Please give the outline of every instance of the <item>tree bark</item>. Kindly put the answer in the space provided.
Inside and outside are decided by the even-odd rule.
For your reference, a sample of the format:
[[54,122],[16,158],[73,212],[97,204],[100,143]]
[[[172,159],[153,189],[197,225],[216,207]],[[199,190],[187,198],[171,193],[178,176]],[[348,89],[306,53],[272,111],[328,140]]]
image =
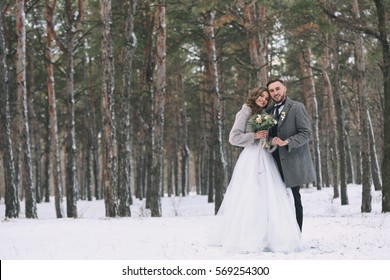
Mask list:
[[390,212],[390,108],[390,44],[388,36],[389,31],[386,24],[386,9],[383,0],[374,0],[376,7],[378,21],[377,21],[379,33],[378,39],[379,39],[382,49],[382,63],[381,67],[383,78],[383,87],[385,99],[384,122],[384,156],[382,164],[382,178],[383,182],[382,195],[382,213]]
[[[11,135],[11,120],[9,99],[8,76],[8,69],[6,61],[7,51],[5,41],[3,22],[3,17],[0,15],[0,90],[0,122],[1,128],[0,141],[0,145],[3,156],[4,175],[5,187],[5,216],[8,218],[19,218],[19,210],[18,189],[16,177],[15,165],[13,151],[13,145]],[[1,1],[0,3],[0,12],[3,9]]]
[[306,98],[305,98],[308,102],[307,108],[306,106],[307,111],[313,113],[308,117],[311,117],[313,130],[314,154],[316,170],[316,186],[318,190],[321,190],[323,186],[322,175],[321,153],[320,148],[319,127],[318,118],[319,120],[318,111],[318,105],[317,96],[315,88],[315,84],[313,79],[313,75],[311,67],[311,58],[312,56],[310,48],[308,46],[304,46],[303,50],[300,53],[300,59],[302,67],[302,76],[304,80],[304,90]]
[[164,105],[166,86],[166,61],[165,63],[166,55],[166,22],[165,15],[166,5],[165,0],[161,0],[157,2],[156,13],[157,22],[156,47],[156,88],[155,95],[153,99],[153,110],[152,141],[152,171],[151,169],[152,182],[149,199],[149,205],[152,217],[159,217],[162,215],[160,198],[163,188],[163,147],[164,125]]
[[35,180],[35,188],[36,202],[40,203],[42,199],[42,180],[41,147],[39,131],[39,124],[37,120],[34,103],[35,84],[34,77],[34,55],[33,40],[32,36],[28,39],[29,45],[27,49],[27,63],[28,67],[27,78],[27,92],[28,100],[29,122],[31,125],[31,129],[32,149],[33,153],[32,157],[34,160],[33,168],[33,172]]
[[23,163],[22,167],[24,176],[23,181],[23,188],[25,192],[25,204],[26,218],[38,218],[37,213],[35,191],[33,179],[32,157],[31,148],[30,129],[28,115],[28,104],[26,84],[26,44],[25,9],[24,0],[17,0],[16,7],[16,30],[18,38],[17,49],[17,63],[16,67],[17,75],[16,79],[17,85],[17,92],[18,102],[20,105],[21,112],[17,112],[22,115],[22,126],[21,131],[23,155]]
[[186,111],[184,103],[183,105],[183,109],[180,111],[183,125],[182,130],[183,128],[183,135],[181,149],[181,157],[182,163],[181,161],[182,188],[186,190],[186,194],[190,192],[189,179],[189,159],[190,153],[189,148],[187,144],[188,134],[186,120]]
[[89,62],[89,68],[88,66],[89,76],[89,86],[87,91],[88,99],[88,106],[87,106],[89,114],[89,121],[90,119],[89,128],[89,137],[91,141],[90,146],[91,144],[91,154],[92,162],[93,166],[94,190],[95,199],[98,200],[102,198],[101,191],[100,186],[101,188],[100,175],[100,162],[99,151],[98,136],[96,116],[95,109],[95,104],[94,93],[92,89],[93,88],[92,73],[92,64],[93,63]]
[[90,132],[91,130],[90,128],[92,124],[91,119],[91,111],[89,107],[88,86],[88,70],[87,55],[84,51],[82,59],[82,77],[84,89],[83,90],[83,106],[88,109],[84,111],[84,120],[83,124],[84,126],[85,136],[82,141],[83,148],[81,152],[82,156],[80,165],[82,170],[80,182],[80,197],[85,200],[92,201],[92,191],[91,187],[92,183],[92,177],[93,172],[92,163],[93,152],[92,147],[92,136]]
[[[337,198],[340,196],[339,187],[339,154],[338,150],[339,150],[337,139],[338,136],[337,131],[337,122],[339,119],[335,110],[335,103],[334,99],[335,99],[333,92],[330,92],[329,99],[329,111],[330,127],[331,131],[329,144],[331,148],[332,174],[332,184],[334,192],[333,198]],[[332,45],[336,35],[332,34]],[[337,64],[337,61],[333,61],[333,64]],[[337,53],[335,55],[335,51],[333,48],[333,52],[335,56]]]
[[118,165],[116,131],[114,87],[114,64],[113,47],[111,27],[112,19],[111,4],[111,0],[100,0],[102,26],[101,30],[102,40],[101,44],[102,66],[102,93],[103,149],[103,176],[104,196],[106,212],[106,217],[116,217],[118,214],[118,197],[117,193],[118,179]]
[[217,213],[222,202],[227,185],[228,174],[227,173],[227,164],[223,140],[223,129],[222,116],[223,112],[222,97],[219,88],[218,70],[214,26],[214,20],[216,12],[215,10],[210,10],[206,12],[205,19],[205,24],[204,31],[206,39],[207,54],[208,58],[209,77],[211,98],[213,99],[213,104],[214,118],[212,130],[213,139],[212,140],[214,144],[215,159],[214,172],[213,177],[215,181],[215,213]]
[[[46,0],[45,5],[46,29],[46,42],[45,55],[46,63],[47,81],[48,101],[48,105],[49,127],[47,128],[49,132],[47,143],[49,151],[46,155],[47,167],[47,175],[50,177],[50,169],[51,154],[53,153],[54,157],[53,167],[54,183],[54,192],[55,200],[56,218],[64,218],[64,211],[62,191],[63,191],[62,180],[61,160],[59,142],[56,102],[55,83],[52,60],[52,30],[54,25],[53,20],[53,13],[56,4],[56,0],[52,2]],[[48,180],[45,183],[48,189],[49,187],[50,178],[45,178]]]
[[77,12],[73,10],[72,6],[73,0],[65,0],[66,20],[68,27],[66,34],[66,46],[63,50],[66,62],[66,93],[68,100],[68,136],[66,150],[66,187],[67,209],[67,216],[70,217],[77,218],[77,205],[79,184],[78,179],[77,150],[75,120],[75,107],[74,84],[74,58],[75,38],[76,32],[79,32],[79,27],[84,15],[84,0],[77,0],[78,5]]
[[178,109],[178,120],[181,142],[181,179],[182,193],[189,193],[189,159],[190,153],[188,145],[188,136],[187,115],[185,93],[182,75],[177,75],[176,80],[177,89],[179,94],[178,96],[179,100],[176,109]]
[[[145,207],[149,209],[150,193],[152,185],[151,181],[152,171],[152,149],[151,151],[152,143],[152,116],[154,112],[153,109],[154,104],[152,99],[153,95],[153,82],[154,84],[153,70],[155,67],[155,60],[153,55],[154,33],[154,15],[151,9],[149,1],[143,1],[142,3],[144,6],[140,8],[144,11],[142,20],[145,30],[145,41],[143,51],[144,58],[141,81],[142,87],[140,92],[144,93],[143,99],[139,100],[138,106],[136,107],[137,117],[140,121],[141,125],[142,132],[138,133],[145,136],[142,140],[138,139],[140,148],[137,150],[143,152],[139,157],[142,161],[141,167],[137,173],[141,177],[142,185],[137,186],[142,194],[146,197]],[[146,112],[144,120],[141,116],[141,113]]]
[[328,187],[330,186],[329,181],[330,174],[329,170],[332,168],[329,168],[329,143],[333,142],[329,136],[330,134],[330,119],[329,112],[331,111],[330,106],[331,105],[329,101],[332,94],[332,90],[331,81],[328,74],[330,61],[329,48],[329,35],[324,33],[324,42],[323,51],[321,59],[321,68],[323,88],[323,102],[324,114],[322,130],[323,139],[322,143],[324,148],[322,153],[323,157],[322,163],[324,168],[322,168],[322,174],[324,181],[325,186]]
[[355,177],[354,164],[351,149],[352,151],[351,146],[349,134],[347,128],[345,132],[346,138],[346,142],[345,146],[346,148],[347,166],[346,164],[347,170],[347,184],[352,183],[350,184],[355,183]]
[[[361,130],[362,134],[361,136],[362,158],[362,199],[361,212],[371,212],[372,208],[371,183],[371,167],[369,149],[370,142],[369,139],[368,111],[368,100],[366,88],[365,67],[363,44],[363,40],[360,34],[356,33],[355,36],[355,54],[356,64],[358,75],[358,84],[359,106]],[[357,0],[353,0],[352,5],[352,11],[355,19],[359,19],[360,17],[358,2]]]
[[341,205],[345,205],[349,204],[348,199],[347,191],[346,168],[346,160],[345,145],[346,141],[345,128],[345,118],[344,107],[341,90],[341,86],[339,66],[339,47],[338,38],[334,37],[332,41],[333,50],[334,70],[335,73],[334,78],[334,86],[335,106],[335,110],[337,117],[337,142],[338,152],[340,183]]
[[250,58],[251,64],[254,70],[256,78],[256,86],[264,86],[267,82],[267,41],[267,37],[265,26],[265,9],[266,9],[264,5],[259,5],[257,11],[256,9],[257,5],[256,2],[252,1],[245,3],[241,0],[236,0],[236,6],[243,10],[244,18],[244,26],[247,32],[248,40],[248,47]]
[[378,160],[377,151],[377,145],[375,140],[375,136],[373,127],[370,114],[371,113],[367,112],[369,131],[369,140],[371,165],[371,172],[374,185],[374,189],[379,192],[382,188],[382,180],[380,172],[380,168]]
[[132,202],[131,199],[131,176],[132,172],[131,167],[131,157],[132,159],[130,134],[131,132],[131,118],[130,120],[131,112],[131,90],[132,68],[132,63],[137,42],[134,31],[134,18],[136,11],[137,0],[129,0],[127,4],[128,8],[126,18],[125,34],[126,44],[124,51],[125,55],[124,60],[124,65],[122,81],[123,83],[121,114],[122,115],[121,122],[121,127],[119,135],[121,142],[118,146],[119,152],[118,154],[119,158],[119,194],[120,192],[119,201],[119,215],[123,217],[130,217],[131,213],[130,206]]

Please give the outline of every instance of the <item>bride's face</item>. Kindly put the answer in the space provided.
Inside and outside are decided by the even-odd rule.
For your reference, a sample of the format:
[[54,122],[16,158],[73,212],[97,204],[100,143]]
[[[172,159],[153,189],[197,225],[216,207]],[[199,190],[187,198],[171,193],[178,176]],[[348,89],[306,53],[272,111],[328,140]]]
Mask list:
[[267,91],[263,91],[256,99],[255,101],[256,105],[257,105],[262,108],[264,108],[268,105],[270,98],[270,96],[268,92]]

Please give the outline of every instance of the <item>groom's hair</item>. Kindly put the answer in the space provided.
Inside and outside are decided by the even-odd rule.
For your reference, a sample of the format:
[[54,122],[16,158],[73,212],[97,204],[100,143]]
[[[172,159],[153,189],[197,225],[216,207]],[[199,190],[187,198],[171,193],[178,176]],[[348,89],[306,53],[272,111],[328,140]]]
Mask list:
[[267,83],[266,85],[267,89],[269,85],[275,82],[279,82],[283,84],[284,86],[285,84],[284,82],[281,78],[277,77],[272,77]]

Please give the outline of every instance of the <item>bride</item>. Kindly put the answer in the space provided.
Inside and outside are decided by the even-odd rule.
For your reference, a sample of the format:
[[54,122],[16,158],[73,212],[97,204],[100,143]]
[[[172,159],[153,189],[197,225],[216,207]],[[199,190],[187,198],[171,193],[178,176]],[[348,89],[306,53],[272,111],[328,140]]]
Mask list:
[[236,163],[232,177],[217,215],[217,226],[212,235],[211,245],[219,245],[229,252],[245,253],[265,251],[280,252],[292,252],[301,250],[301,233],[296,221],[291,191],[283,182],[273,158],[269,151],[263,148],[259,140],[261,138],[266,138],[268,132],[264,130],[254,133],[248,124],[248,120],[252,114],[259,113],[269,104],[270,95],[265,87],[258,87],[250,91],[250,96],[237,114],[234,124],[229,137],[229,142],[233,145],[244,147]]

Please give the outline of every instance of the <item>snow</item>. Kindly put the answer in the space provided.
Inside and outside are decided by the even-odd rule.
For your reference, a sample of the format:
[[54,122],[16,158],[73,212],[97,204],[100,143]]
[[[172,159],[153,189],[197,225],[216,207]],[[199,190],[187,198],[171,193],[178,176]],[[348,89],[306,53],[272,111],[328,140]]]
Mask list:
[[207,196],[166,197],[162,199],[163,217],[158,218],[150,217],[144,207],[144,201],[136,200],[131,207],[132,217],[126,218],[105,218],[104,200],[92,201],[78,201],[79,218],[56,219],[54,202],[38,204],[38,219],[25,219],[22,214],[19,219],[4,219],[5,207],[3,200],[0,205],[0,260],[132,260],[136,261],[145,260],[169,261],[174,260],[223,260],[227,261],[282,260],[386,260],[385,265],[390,265],[390,213],[381,213],[381,191],[372,191],[372,213],[360,213],[361,195],[361,185],[348,185],[349,205],[341,206],[340,199],[333,199],[333,189],[327,188],[319,191],[314,188],[301,189],[304,212],[303,240],[306,248],[301,252],[287,254],[281,253],[263,252],[255,254],[233,254],[225,252],[219,247],[208,246],[207,242],[210,230],[216,218],[213,214],[215,205],[207,202]]

